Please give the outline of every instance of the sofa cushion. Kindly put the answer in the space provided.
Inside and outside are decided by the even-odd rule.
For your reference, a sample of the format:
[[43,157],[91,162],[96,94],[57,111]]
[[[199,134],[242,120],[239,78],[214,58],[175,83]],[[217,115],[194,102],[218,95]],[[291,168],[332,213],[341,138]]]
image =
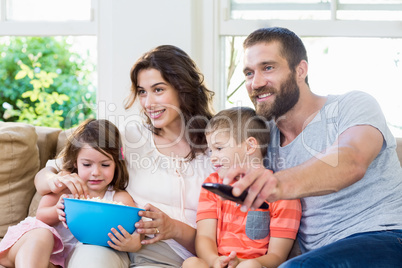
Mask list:
[[60,132],[58,136],[57,146],[56,151],[56,155],[58,155],[66,145],[68,140],[72,134],[75,130],[77,128],[69,128],[71,129],[67,129]]
[[7,230],[8,226],[16,224],[22,220],[27,216],[29,205],[35,192],[34,177],[39,169],[39,154],[37,146],[37,135],[34,127],[23,123],[10,123],[0,122],[0,214],[0,237],[2,238]]
[[40,170],[41,169],[46,166],[47,160],[55,158],[56,154],[57,143],[59,135],[59,134],[62,130],[61,129],[46,127],[39,126],[35,126],[35,129],[38,136],[37,144],[39,149],[40,166]]

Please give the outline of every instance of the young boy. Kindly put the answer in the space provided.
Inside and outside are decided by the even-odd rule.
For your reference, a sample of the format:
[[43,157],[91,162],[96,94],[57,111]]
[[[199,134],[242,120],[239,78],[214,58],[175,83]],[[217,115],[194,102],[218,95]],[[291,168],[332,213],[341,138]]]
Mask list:
[[[216,195],[202,188],[200,196],[197,217],[196,252],[198,257],[189,258],[183,263],[183,267],[245,267],[249,268],[258,267],[276,267],[286,260],[292,247],[298,231],[301,215],[301,205],[299,200],[282,200],[269,204],[269,210],[260,209],[241,212],[241,205],[228,200],[223,200]],[[217,171],[211,175],[204,181],[210,183],[221,183],[229,167],[247,164],[252,165],[263,165],[263,160],[266,153],[269,140],[269,130],[264,119],[257,116],[253,109],[244,107],[237,107],[221,111],[211,119],[206,129],[206,137],[211,153],[211,161]]]

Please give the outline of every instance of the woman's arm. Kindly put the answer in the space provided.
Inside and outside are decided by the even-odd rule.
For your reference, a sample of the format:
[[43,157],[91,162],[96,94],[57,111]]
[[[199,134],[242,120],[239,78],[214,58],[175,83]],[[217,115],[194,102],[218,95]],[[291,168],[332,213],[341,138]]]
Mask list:
[[[57,171],[55,168],[51,167],[45,167],[39,171],[35,176],[34,182],[37,190],[39,194],[43,196],[50,193],[56,193],[61,191],[62,190],[62,186],[60,185],[56,185],[57,182],[53,179],[56,175]],[[48,183],[53,181],[53,184]]]
[[43,196],[49,193],[59,193],[64,190],[68,188],[71,193],[76,197],[84,197],[89,196],[88,188],[75,173],[71,173],[64,171],[59,172],[53,167],[45,167],[37,173],[34,180],[36,188],[39,194]]
[[148,204],[143,208],[147,211],[140,211],[139,214],[140,216],[152,219],[151,221],[141,221],[136,223],[137,232],[141,234],[151,234],[155,235],[153,238],[141,241],[143,245],[147,244],[151,244],[160,241],[160,240],[173,239],[175,240],[189,251],[192,253],[195,253],[195,247],[194,245],[196,230],[192,227],[180,221],[171,218],[166,214],[157,208],[150,204]]

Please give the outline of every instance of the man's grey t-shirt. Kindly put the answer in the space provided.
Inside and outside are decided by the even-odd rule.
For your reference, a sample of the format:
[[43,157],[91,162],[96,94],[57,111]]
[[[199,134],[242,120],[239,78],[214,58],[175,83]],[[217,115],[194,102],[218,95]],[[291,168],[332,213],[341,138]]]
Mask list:
[[[322,247],[338,240],[357,233],[381,230],[402,229],[402,172],[399,160],[396,153],[396,141],[387,126],[382,112],[376,100],[366,93],[355,91],[342,95],[337,96],[329,95],[326,104],[296,139],[284,147],[280,147],[280,132],[273,122],[270,122],[271,130],[271,142],[268,148],[268,157],[265,166],[275,172],[301,164],[319,153],[325,153],[325,149],[334,143],[338,136],[351,127],[359,125],[369,125],[375,127],[382,133],[384,140],[383,146],[380,153],[371,164],[362,179],[354,184],[335,193],[322,196],[310,197],[301,199],[303,209],[301,223],[298,236],[302,252]],[[337,169],[337,163],[327,163]],[[322,180],[326,179],[323,175]]]

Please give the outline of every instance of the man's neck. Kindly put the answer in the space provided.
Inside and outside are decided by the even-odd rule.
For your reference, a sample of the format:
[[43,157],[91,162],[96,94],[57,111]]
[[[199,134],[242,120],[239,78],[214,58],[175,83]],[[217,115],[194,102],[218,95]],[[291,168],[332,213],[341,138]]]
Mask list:
[[280,131],[281,135],[281,146],[285,146],[293,141],[304,129],[313,119],[325,104],[327,97],[319,96],[312,93],[309,91],[302,94],[298,102],[293,109],[281,117],[276,120],[276,124]]

